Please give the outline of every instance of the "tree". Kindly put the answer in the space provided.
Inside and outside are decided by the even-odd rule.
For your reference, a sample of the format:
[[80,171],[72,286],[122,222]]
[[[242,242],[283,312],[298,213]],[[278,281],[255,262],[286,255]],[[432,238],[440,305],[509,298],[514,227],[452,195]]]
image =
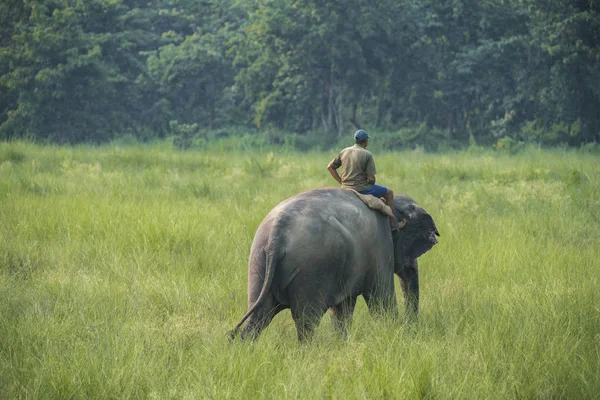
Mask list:
[[[17,33],[17,25],[25,16],[27,11],[25,5],[22,1],[10,0],[12,1],[6,1],[0,4],[0,77],[6,75],[10,70],[10,65],[6,56],[10,49],[15,47],[13,36]],[[17,97],[15,93],[10,91],[5,81],[0,78],[0,127],[8,118],[8,110],[16,108]]]
[[[247,97],[252,101],[257,125],[270,122],[281,129],[305,131],[320,126],[324,131],[339,136],[349,120],[358,126],[355,112],[362,98],[368,95],[374,81],[374,69],[381,63],[375,55],[377,48],[377,37],[382,34],[376,19],[382,11],[365,1],[357,0],[349,2],[336,1],[324,3],[319,1],[301,0],[260,4],[242,33],[232,43],[231,51],[236,53],[235,65],[240,69],[235,81],[244,88]],[[354,111],[349,117],[345,112],[349,103]]]
[[600,140],[600,116],[598,112],[600,105],[600,19],[598,13],[600,6],[596,1],[574,1],[558,0],[543,2],[535,0],[530,3],[533,9],[532,34],[533,41],[540,51],[541,66],[547,79],[537,79],[532,88],[538,93],[539,103],[536,114],[537,119],[545,126],[562,122],[569,126],[570,142],[574,144]]
[[231,59],[227,58],[225,44],[239,24],[239,16],[233,3],[224,1],[204,1],[201,8],[193,5],[197,2],[181,1],[178,6],[186,9],[185,18],[190,25],[180,24],[193,29],[184,36],[182,32],[170,30],[163,33],[164,44],[156,49],[145,53],[148,57],[146,67],[147,73],[138,80],[152,99],[151,109],[155,128],[160,134],[170,131],[170,121],[186,124],[198,124],[209,129],[228,123],[236,123],[232,107],[238,99],[231,89],[234,74]]
[[96,0],[84,3],[64,0],[34,1],[28,0],[24,2],[24,17],[16,24],[12,43],[0,53],[0,62],[9,65],[9,71],[4,73],[0,81],[16,101],[0,128],[3,137],[28,135],[60,141],[103,140],[122,130],[127,124],[127,115],[122,111],[122,88],[128,81],[106,54],[111,45],[111,34],[97,27],[118,26],[119,7],[117,3]]
[[290,0],[249,2],[241,0],[23,0],[7,0],[0,7],[0,139],[24,136],[62,142],[105,141],[128,132],[140,138],[178,134],[197,134],[200,130],[240,125],[300,133],[316,132],[332,143],[347,129],[365,128],[391,131],[390,135],[409,137],[412,142],[434,144],[442,137],[447,145],[459,145],[471,140],[490,144],[506,136],[513,140],[539,139],[539,143],[566,142],[573,145],[600,140],[600,23],[597,1],[537,0],[350,0],[344,1]]

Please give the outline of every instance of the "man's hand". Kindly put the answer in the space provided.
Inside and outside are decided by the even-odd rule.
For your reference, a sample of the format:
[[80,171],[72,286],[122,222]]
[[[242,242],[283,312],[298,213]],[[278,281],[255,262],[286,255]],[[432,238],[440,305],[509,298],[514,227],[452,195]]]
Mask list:
[[334,179],[341,185],[342,183],[341,177],[339,175],[336,169],[332,166],[328,166],[328,168],[327,168]]

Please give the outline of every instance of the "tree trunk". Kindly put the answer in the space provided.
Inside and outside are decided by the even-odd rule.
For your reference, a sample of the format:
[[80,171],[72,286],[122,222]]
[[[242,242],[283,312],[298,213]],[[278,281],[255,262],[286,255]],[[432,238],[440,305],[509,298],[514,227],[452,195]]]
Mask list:
[[344,107],[343,96],[343,90],[340,89],[339,91],[337,104],[336,121],[338,136],[339,137],[343,136],[342,135],[343,127],[343,111]]
[[320,112],[321,119],[321,122],[323,126],[323,128],[326,132],[328,131],[327,122],[324,110],[324,106],[322,104]]
[[334,108],[334,65],[332,61],[330,68],[330,73],[328,87],[328,103],[327,108],[328,112],[327,117],[327,122],[328,132],[333,128]]
[[215,82],[211,79],[209,85],[209,96],[210,100],[209,104],[210,112],[210,118],[209,129],[213,130],[214,126],[216,117],[216,108],[215,110],[216,97]]
[[358,105],[357,102],[353,102],[352,107],[352,114],[350,120],[356,129],[360,129],[360,123],[358,122],[356,114],[357,114]]
[[581,141],[579,144],[588,142],[586,135],[585,122],[583,115],[580,115],[578,118],[579,127],[579,131],[578,133]]
[[456,127],[456,120],[455,113],[454,111],[450,111],[448,114],[447,125],[447,129],[449,133],[453,133],[455,131]]

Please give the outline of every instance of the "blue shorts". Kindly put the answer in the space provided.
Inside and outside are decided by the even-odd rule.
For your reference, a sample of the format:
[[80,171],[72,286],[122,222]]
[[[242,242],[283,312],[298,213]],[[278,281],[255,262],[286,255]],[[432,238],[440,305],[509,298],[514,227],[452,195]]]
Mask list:
[[370,189],[364,190],[358,193],[372,195],[378,198],[383,197],[384,197],[387,192],[388,189],[386,187],[378,185],[373,185]]

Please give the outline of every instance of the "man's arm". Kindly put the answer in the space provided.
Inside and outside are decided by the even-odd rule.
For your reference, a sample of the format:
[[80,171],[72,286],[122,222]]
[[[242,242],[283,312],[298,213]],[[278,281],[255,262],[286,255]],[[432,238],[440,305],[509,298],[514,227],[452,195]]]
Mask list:
[[367,180],[369,184],[375,184],[376,180],[375,175],[377,173],[372,155],[369,152],[369,155],[366,168]]
[[336,168],[334,168],[330,163],[327,168],[332,176],[341,186],[342,182],[340,175],[338,173]]
[[327,168],[329,171],[331,175],[340,185],[342,184],[342,180],[340,176],[337,171],[337,169],[341,166],[342,162],[341,161],[341,153],[340,153],[328,164]]

